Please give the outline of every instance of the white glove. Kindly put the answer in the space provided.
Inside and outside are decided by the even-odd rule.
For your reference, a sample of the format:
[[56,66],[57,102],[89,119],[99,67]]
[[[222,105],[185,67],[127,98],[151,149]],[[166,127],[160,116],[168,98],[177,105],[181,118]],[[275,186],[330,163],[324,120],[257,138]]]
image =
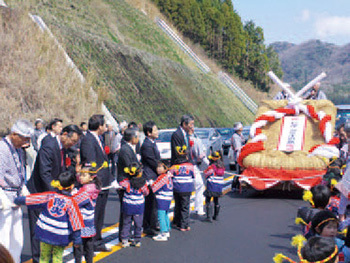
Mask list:
[[204,159],[203,157],[203,161],[208,167],[210,163],[207,157],[205,157]]
[[1,206],[0,208],[4,210],[7,210],[12,208],[12,204],[10,200],[8,198],[4,191],[0,188],[0,198]]
[[147,181],[147,185],[152,185],[154,181],[152,179]]
[[30,193],[27,187],[25,186],[27,185],[24,185],[21,192],[21,196],[26,196],[30,194]]
[[71,195],[74,195],[78,193],[78,189],[76,188],[75,188],[71,191]]
[[114,180],[111,184],[111,188],[119,189],[122,188],[117,181],[118,180]]

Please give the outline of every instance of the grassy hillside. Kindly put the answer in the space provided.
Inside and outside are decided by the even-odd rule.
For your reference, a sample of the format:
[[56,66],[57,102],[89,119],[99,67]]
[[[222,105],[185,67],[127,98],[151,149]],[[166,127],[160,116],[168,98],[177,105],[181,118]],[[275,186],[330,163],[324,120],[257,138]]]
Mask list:
[[49,120],[54,117],[59,117],[63,119],[66,124],[74,122],[75,123],[85,120],[94,112],[98,112],[99,107],[97,102],[91,95],[89,87],[93,84],[93,78],[88,77],[86,82],[83,86],[79,79],[67,66],[62,52],[59,51],[51,39],[46,35],[42,33],[29,17],[27,11],[21,12],[4,8],[0,8],[0,95],[0,120],[1,124],[0,131],[1,134],[7,132],[7,128],[11,127],[14,121],[19,118],[25,118],[33,121],[37,118],[42,118],[45,120]]
[[234,121],[242,120],[245,124],[251,122],[253,116],[232,93],[212,75],[205,75],[200,72],[180,49],[150,20],[142,13],[121,0],[64,1],[66,0],[50,1],[31,0],[27,1],[15,1],[11,0],[6,3],[12,7],[24,6],[29,9],[31,13],[40,15],[52,31],[58,38],[81,71],[86,75],[92,68],[96,73],[96,85],[106,92],[102,97],[110,110],[116,114],[126,116],[127,120],[144,121],[150,119],[154,119],[160,127],[166,127],[175,126],[183,113],[190,113],[194,115],[199,126],[231,126]]

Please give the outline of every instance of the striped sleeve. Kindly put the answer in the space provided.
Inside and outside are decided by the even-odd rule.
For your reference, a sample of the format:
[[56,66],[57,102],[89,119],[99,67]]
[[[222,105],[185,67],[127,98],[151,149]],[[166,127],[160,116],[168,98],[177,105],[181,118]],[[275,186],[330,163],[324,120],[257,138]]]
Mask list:
[[127,179],[122,180],[119,184],[121,186],[128,192],[130,192],[130,183],[129,179],[125,178]]
[[213,170],[212,166],[209,166],[204,172],[204,174],[206,178],[213,174],[214,170]]
[[81,188],[74,196],[73,194],[73,198],[76,203],[81,206],[82,205],[86,203],[86,201],[89,201],[89,194],[85,189]]
[[144,196],[147,196],[149,193],[149,189],[146,183],[141,189],[142,192]]
[[73,231],[76,231],[81,229],[85,227],[84,226],[83,218],[80,211],[77,203],[73,198],[69,198],[71,202],[69,203],[71,204],[68,209],[68,212],[69,218]]
[[56,194],[53,192],[45,192],[43,193],[39,193],[31,194],[27,196],[26,197],[26,205],[30,205],[31,206],[35,205],[39,205],[47,203],[52,196]]
[[153,183],[151,187],[153,192],[155,193],[156,192],[164,186],[167,182],[167,174],[163,174],[161,175],[160,175],[154,183]]

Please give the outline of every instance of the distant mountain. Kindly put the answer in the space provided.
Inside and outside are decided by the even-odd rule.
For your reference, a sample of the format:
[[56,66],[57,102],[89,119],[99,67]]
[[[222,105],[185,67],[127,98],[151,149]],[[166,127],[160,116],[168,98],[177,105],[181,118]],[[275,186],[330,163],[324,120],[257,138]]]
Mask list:
[[322,87],[329,98],[336,104],[350,104],[350,44],[339,46],[332,44],[323,42],[319,40],[311,40],[298,45],[286,42],[277,42],[270,44],[278,54],[281,61],[281,65],[284,72],[284,80],[292,85],[295,89],[299,89],[323,71],[327,73],[327,76],[322,83]]

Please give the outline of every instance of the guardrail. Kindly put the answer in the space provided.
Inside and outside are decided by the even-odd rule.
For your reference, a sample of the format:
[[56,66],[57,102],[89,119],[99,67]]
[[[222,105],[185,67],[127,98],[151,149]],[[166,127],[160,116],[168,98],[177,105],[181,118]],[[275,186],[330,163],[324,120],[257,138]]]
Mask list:
[[257,112],[258,106],[239,86],[225,73],[223,72],[219,72],[218,76],[220,80],[221,81],[229,88],[232,90],[232,91],[242,102],[251,112],[255,114]]
[[[206,74],[210,72],[211,70],[183,41],[166,23],[166,22],[159,18],[156,18],[155,21],[158,26],[182,49],[185,53],[191,57],[197,66],[202,72]],[[226,73],[219,72],[218,76],[219,80],[225,84],[242,102],[251,112],[255,114],[257,110],[258,106]]]
[[185,44],[181,38],[166,24],[166,22],[159,18],[156,18],[155,21],[158,26],[177,44],[178,44],[181,49],[188,55],[191,57],[201,71],[206,74],[210,72],[211,70],[192,50],[189,46]]

